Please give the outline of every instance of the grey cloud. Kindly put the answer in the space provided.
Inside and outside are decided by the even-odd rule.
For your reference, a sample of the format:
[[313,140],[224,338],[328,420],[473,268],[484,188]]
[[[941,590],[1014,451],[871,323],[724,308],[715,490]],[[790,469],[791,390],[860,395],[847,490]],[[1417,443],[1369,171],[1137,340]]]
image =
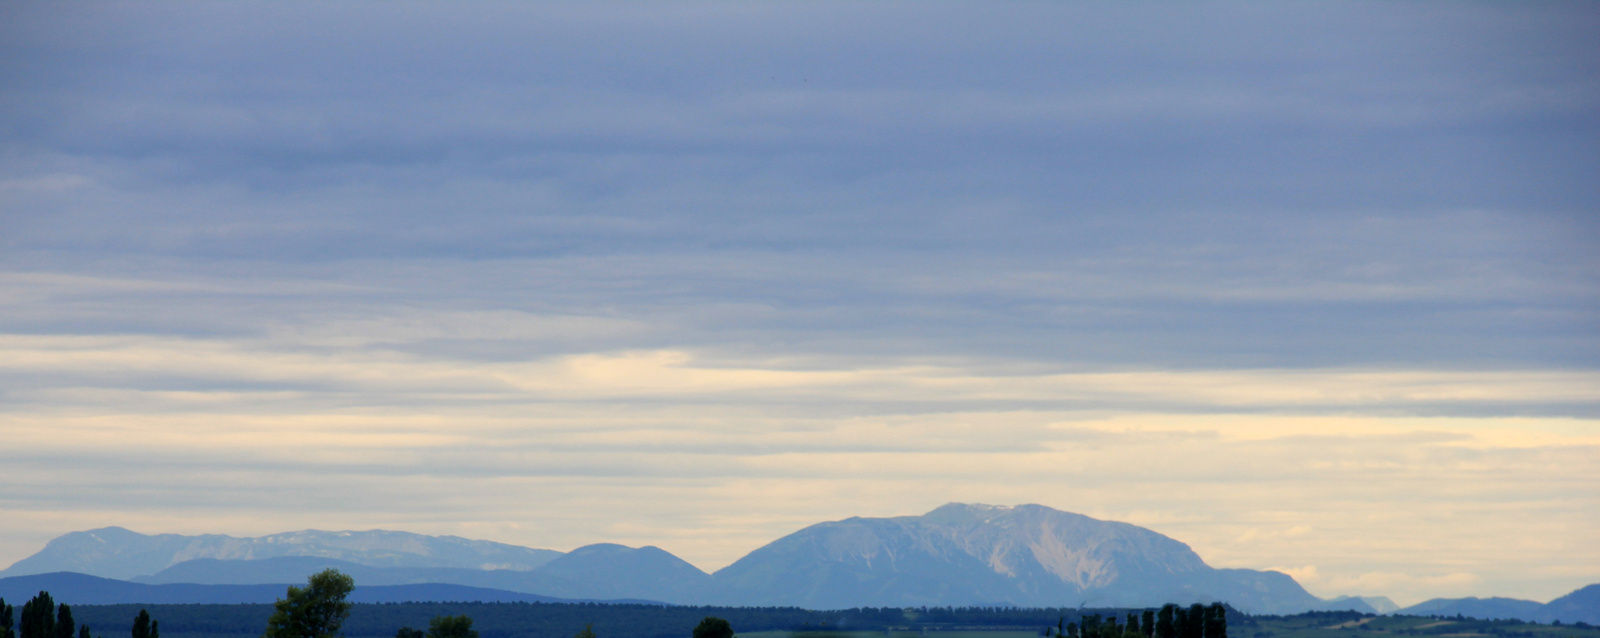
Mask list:
[[[1134,472],[1150,455],[1118,434],[1038,427],[1111,415],[1596,416],[1594,399],[1350,398],[1240,404],[1175,395],[875,393],[869,388],[747,388],[670,396],[562,397],[519,391],[490,375],[428,378],[427,370],[480,370],[579,354],[674,350],[709,368],[810,371],[946,367],[995,386],[1061,372],[1282,370],[1584,372],[1600,364],[1600,231],[1595,149],[1600,146],[1600,17],[1588,4],[560,4],[2,3],[0,15],[0,335],[166,341],[154,365],[70,365],[65,350],[0,372],[0,415],[17,423],[93,413],[113,421],[313,417],[416,414],[513,429],[522,435],[405,456],[347,443],[340,458],[282,460],[235,447],[210,455],[161,455],[186,473],[123,481],[139,462],[12,446],[7,462],[81,478],[69,489],[10,480],[4,493],[31,513],[117,507],[99,487],[151,512],[192,502],[224,510],[243,493],[278,515],[328,475],[351,487],[315,497],[322,516],[351,495],[384,511],[361,520],[427,518],[393,491],[401,483],[440,511],[497,520],[518,516],[447,498],[504,477],[534,510],[570,506],[584,526],[639,507],[688,538],[700,528],[629,494],[678,479],[660,502],[689,499],[723,515],[787,485],[820,516],[878,513],[837,509],[971,493],[1067,495],[1113,514],[1139,508],[1192,513],[1186,498],[1229,506],[1227,518],[1261,516],[1259,496],[1300,517],[1305,499],[1337,504],[1318,524],[1331,526],[1390,502],[1391,535],[1432,528],[1401,510],[1510,506],[1519,488],[1560,510],[1593,494],[1550,468],[1589,464],[1592,448],[1474,451],[1457,441],[1348,437],[1241,444],[1252,464],[1195,457],[1222,439],[1199,432],[1129,434],[1162,449],[1158,472]],[[973,476],[938,470],[998,457],[1026,460],[1029,445],[1067,455],[1048,472],[961,491]],[[974,454],[923,468],[785,467],[785,456],[907,458],[963,446]],[[648,420],[703,437],[668,438],[656,449],[561,438]],[[938,419],[1031,414],[980,440],[930,424]],[[829,427],[867,427],[852,419],[908,422],[906,438],[825,440]],[[1423,475],[1431,468],[1484,489],[1481,500]],[[247,487],[300,471],[313,478],[277,491]],[[801,519],[768,509],[749,530]],[[1388,495],[1385,481],[1344,482],[1376,475],[1417,489]],[[1571,506],[1560,520],[1580,528],[1590,508]],[[1250,479],[1294,488],[1230,492]]]

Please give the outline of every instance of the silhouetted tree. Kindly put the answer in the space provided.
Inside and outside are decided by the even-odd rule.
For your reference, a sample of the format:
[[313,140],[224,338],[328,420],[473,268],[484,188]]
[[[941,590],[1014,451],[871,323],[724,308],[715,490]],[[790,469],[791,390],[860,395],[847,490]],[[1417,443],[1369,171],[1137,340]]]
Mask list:
[[1226,623],[1226,608],[1222,603],[1218,602],[1207,608],[1204,629],[1204,638],[1227,638]]
[[133,621],[131,632],[132,638],[151,638],[151,619],[146,609],[141,609]]
[[24,605],[21,615],[19,626],[21,638],[56,638],[54,629],[56,609],[54,601],[48,592],[42,591]]
[[1195,603],[1190,606],[1187,615],[1187,621],[1183,633],[1183,638],[1204,638],[1204,607],[1199,603]]
[[13,606],[6,604],[4,598],[0,596],[0,638],[15,638],[14,623],[14,610]]
[[693,630],[692,638],[733,638],[735,634],[729,622],[724,619],[707,616]]
[[1155,621],[1156,614],[1155,610],[1147,609],[1142,612],[1142,619],[1143,621],[1141,625],[1145,638],[1152,638],[1155,631],[1156,619]]
[[424,633],[420,630],[407,626],[405,626],[398,629],[394,638],[424,638]]
[[1067,623],[1067,638],[1079,638],[1079,626],[1075,623]]
[[586,624],[585,628],[576,634],[574,638],[597,638],[597,637],[592,628],[594,626],[590,623]]
[[74,620],[69,606],[65,604],[59,604],[55,627],[55,634],[57,638],[75,638],[76,630],[76,624]]
[[1123,635],[1127,638],[1143,638],[1143,632],[1139,623],[1140,618],[1138,612],[1129,612],[1126,616],[1125,630]]
[[1167,604],[1162,607],[1158,613],[1156,624],[1155,638],[1177,638],[1176,633],[1175,614],[1178,610],[1177,606],[1173,604]]
[[77,638],[92,638],[91,636],[90,629],[88,625],[80,626]]
[[354,581],[352,577],[331,568],[310,576],[306,587],[289,586],[285,597],[274,604],[275,612],[269,619],[263,638],[332,638],[340,636],[339,630],[343,622],[349,615],[350,605],[345,599],[354,588]]
[[1104,620],[1102,616],[1098,614],[1094,614],[1085,619],[1084,625],[1083,638],[1100,638],[1104,627]]
[[427,633],[427,638],[478,638],[478,632],[472,629],[472,619],[464,615],[457,616],[437,616],[431,619],[429,629]]

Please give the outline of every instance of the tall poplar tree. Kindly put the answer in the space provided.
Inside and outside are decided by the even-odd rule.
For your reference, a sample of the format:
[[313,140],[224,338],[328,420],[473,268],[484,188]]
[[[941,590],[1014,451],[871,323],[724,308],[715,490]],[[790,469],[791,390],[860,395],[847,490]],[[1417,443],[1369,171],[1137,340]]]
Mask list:
[[1092,614],[1081,617],[1082,623],[1080,634],[1082,638],[1100,638],[1100,624],[1101,616],[1098,614]]
[[131,634],[132,638],[152,638],[151,631],[151,617],[145,609],[141,609],[135,618],[132,625]]
[[76,638],[76,624],[74,620],[69,606],[65,604],[60,604],[58,608],[57,618],[55,624],[55,634],[56,638]]
[[1204,638],[1227,638],[1226,623],[1226,608],[1222,603],[1218,602],[1209,607],[1207,610],[1204,629]]
[[15,638],[14,623],[14,610],[12,606],[5,603],[4,597],[0,597],[0,638]]
[[48,592],[42,591],[23,606],[19,626],[21,638],[56,638],[54,629],[56,609],[53,599]]
[[1169,603],[1163,606],[1158,613],[1156,624],[1155,638],[1176,638],[1175,612],[1178,610],[1177,606]]

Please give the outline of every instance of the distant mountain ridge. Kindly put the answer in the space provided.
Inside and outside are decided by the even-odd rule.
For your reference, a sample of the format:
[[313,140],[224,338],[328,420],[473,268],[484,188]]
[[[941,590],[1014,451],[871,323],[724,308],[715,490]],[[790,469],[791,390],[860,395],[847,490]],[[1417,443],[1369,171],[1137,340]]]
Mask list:
[[[287,584],[142,584],[69,572],[50,573],[0,578],[0,599],[24,601],[41,591],[49,591],[57,602],[72,605],[147,604],[231,604],[272,603],[284,596]],[[427,583],[396,585],[361,585],[348,597],[352,603],[377,603],[423,601],[434,602],[591,602],[453,584]],[[633,600],[608,601],[603,602],[653,602]]]
[[376,567],[327,558],[294,556],[254,560],[199,559],[180,563],[154,574],[131,579],[143,584],[237,584],[292,583],[304,581],[306,575],[332,567],[353,576],[359,586],[378,585],[387,586],[444,583],[581,600],[645,600],[687,605],[702,599],[712,577],[666,551],[653,547],[633,548],[612,544],[598,544],[579,548],[532,570],[478,570],[455,568]]
[[1311,611],[1354,611],[1362,613],[1381,614],[1388,614],[1399,610],[1399,606],[1387,597],[1379,596],[1374,597],[1341,596],[1325,601],[1313,607]]
[[68,533],[49,542],[44,549],[0,572],[0,577],[67,571],[123,580],[152,574],[182,562],[198,559],[252,560],[290,556],[306,556],[327,558],[376,567],[421,567],[528,570],[560,557],[562,552],[449,536],[432,536],[384,530],[331,532],[308,530],[257,537],[236,537],[221,535],[182,536],[174,534],[144,535],[119,527]]
[[714,574],[717,601],[724,604],[795,605],[811,608],[977,604],[1032,606],[1080,605],[1117,606],[1224,600],[1238,608],[1259,613],[1306,609],[1320,602],[1286,575],[1275,572],[1210,568],[1185,544],[1145,528],[1101,520],[1036,505],[1009,507],[950,503],[921,516],[849,519],[814,525],[766,545]]
[[[303,582],[306,575],[330,567],[355,576],[359,591],[388,586],[392,595],[424,594],[422,586],[451,585],[459,590],[428,590],[426,595],[511,596],[572,600],[637,600],[696,605],[794,606],[819,609],[867,606],[1153,606],[1158,604],[1223,601],[1248,613],[1293,613],[1310,610],[1349,610],[1379,614],[1396,607],[1384,597],[1318,599],[1281,572],[1212,568],[1183,543],[1148,529],[1033,505],[1010,507],[951,503],[919,516],[847,519],[816,524],[769,543],[712,575],[659,548],[595,544],[566,553],[451,537],[433,537],[393,531],[347,532],[302,531],[259,537],[144,535],[116,527],[65,534],[0,574],[0,583],[16,580],[5,576],[67,571],[132,581],[166,597],[187,587],[223,587],[209,593],[194,589],[193,596],[233,596],[226,587],[270,585],[275,597],[285,584]],[[1564,621],[1582,619],[1600,609],[1600,585],[1551,602]],[[1428,601],[1439,611],[1401,611],[1454,615],[1451,601]]]
[[1585,622],[1600,625],[1600,584],[1591,584],[1547,603],[1500,597],[1482,598],[1434,599],[1401,609],[1394,613],[1406,615],[1462,616],[1483,619],[1513,619],[1535,622]]

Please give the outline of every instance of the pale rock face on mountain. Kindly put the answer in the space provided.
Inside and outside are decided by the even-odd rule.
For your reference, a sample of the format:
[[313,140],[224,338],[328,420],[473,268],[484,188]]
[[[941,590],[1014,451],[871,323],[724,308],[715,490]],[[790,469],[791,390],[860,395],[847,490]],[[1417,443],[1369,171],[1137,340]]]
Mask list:
[[562,555],[558,552],[448,536],[436,537],[382,530],[329,532],[310,530],[257,537],[234,537],[222,535],[183,536],[174,534],[144,535],[117,526],[66,534],[51,541],[43,550],[0,572],[0,577],[68,571],[110,578],[125,579],[152,574],[178,563],[197,559],[252,560],[290,556],[318,557],[377,567],[444,567],[478,569],[532,569]]
[[1242,609],[1265,612],[1305,608],[1319,601],[1284,574],[1246,570],[1216,570],[1206,565],[1187,545],[1147,529],[1124,523],[1103,521],[1037,505],[1007,506],[948,504],[924,515],[889,518],[854,518],[811,526],[760,548],[714,575],[719,602],[754,605],[796,605],[812,608],[988,604],[1058,606],[1158,605],[1167,602],[1227,601]]

